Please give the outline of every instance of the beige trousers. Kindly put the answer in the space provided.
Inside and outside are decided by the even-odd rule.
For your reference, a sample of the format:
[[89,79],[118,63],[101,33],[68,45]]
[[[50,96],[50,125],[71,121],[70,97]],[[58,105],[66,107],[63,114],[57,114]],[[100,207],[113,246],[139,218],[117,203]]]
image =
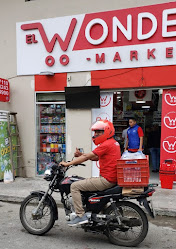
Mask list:
[[104,178],[101,176],[99,177],[97,177],[89,178],[75,182],[71,184],[71,193],[76,214],[81,217],[83,216],[85,212],[83,208],[81,194],[80,190],[81,191],[102,191],[109,188],[113,187],[115,184],[109,182]]

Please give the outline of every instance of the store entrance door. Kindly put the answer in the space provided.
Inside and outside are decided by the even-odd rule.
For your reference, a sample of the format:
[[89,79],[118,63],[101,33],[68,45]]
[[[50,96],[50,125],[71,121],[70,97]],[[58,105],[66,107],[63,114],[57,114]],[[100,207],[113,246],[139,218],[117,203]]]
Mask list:
[[[121,149],[122,154],[125,146],[125,138],[124,134],[126,133],[123,131],[129,127],[129,118],[135,117],[138,125],[142,128],[144,133],[143,150],[144,154],[150,155],[150,165],[151,173],[153,169],[154,171],[154,167],[152,163],[152,158],[151,153],[152,143],[150,134],[157,126],[160,134],[161,131],[161,124],[162,92],[160,89],[146,89],[148,90],[118,91],[114,92],[113,101],[113,121],[115,129],[115,139],[120,143]],[[160,141],[157,142],[155,146],[160,146]],[[161,136],[159,135],[159,141]]]

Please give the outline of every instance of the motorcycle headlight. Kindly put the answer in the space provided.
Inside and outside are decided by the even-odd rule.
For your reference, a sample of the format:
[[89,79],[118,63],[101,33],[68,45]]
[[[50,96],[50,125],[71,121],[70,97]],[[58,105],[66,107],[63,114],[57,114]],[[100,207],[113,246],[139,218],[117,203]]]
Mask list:
[[47,169],[44,174],[44,179],[48,181],[52,180],[52,174],[51,169]]

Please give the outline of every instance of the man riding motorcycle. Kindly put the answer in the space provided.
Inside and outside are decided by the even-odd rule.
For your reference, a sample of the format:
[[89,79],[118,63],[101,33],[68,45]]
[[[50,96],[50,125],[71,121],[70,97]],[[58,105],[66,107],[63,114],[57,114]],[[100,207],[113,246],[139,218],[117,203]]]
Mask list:
[[100,170],[100,176],[98,177],[89,178],[75,182],[71,186],[71,193],[75,210],[77,216],[72,220],[68,222],[68,225],[75,226],[79,224],[83,224],[88,223],[88,219],[83,208],[82,204],[81,191],[102,191],[106,189],[110,188],[117,184],[117,159],[120,159],[120,155],[121,156],[119,143],[113,138],[115,131],[113,124],[107,120],[98,120],[93,126],[92,124],[91,130],[94,131],[94,135],[92,139],[95,145],[99,145],[92,152],[88,153],[84,153],[82,154],[77,152],[78,157],[70,162],[61,162],[60,165],[67,167],[76,164],[80,164],[88,160],[95,160],[95,161],[99,160]]

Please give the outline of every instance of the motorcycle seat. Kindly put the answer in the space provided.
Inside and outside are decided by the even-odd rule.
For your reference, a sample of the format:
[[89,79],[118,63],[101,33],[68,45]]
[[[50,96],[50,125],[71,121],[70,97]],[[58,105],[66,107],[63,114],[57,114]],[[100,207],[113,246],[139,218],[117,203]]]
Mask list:
[[99,195],[103,195],[116,194],[121,194],[122,192],[122,187],[121,187],[117,185],[113,187],[105,190],[103,191],[99,191],[95,193],[98,193]]
[[122,192],[122,187],[121,187],[117,185],[113,187],[105,190],[104,191],[100,191],[90,192],[86,191],[89,196],[91,195],[98,194],[96,195],[101,196],[102,194],[102,196],[106,195],[117,194],[121,194]]

